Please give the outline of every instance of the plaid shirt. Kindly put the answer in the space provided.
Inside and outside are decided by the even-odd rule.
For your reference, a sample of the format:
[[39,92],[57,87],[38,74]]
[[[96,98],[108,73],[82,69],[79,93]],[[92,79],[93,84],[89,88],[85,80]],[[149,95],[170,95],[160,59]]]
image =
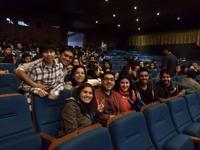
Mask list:
[[[49,69],[43,60],[44,59],[40,59],[36,64],[28,69],[27,72],[30,78],[34,81],[38,83],[40,83],[44,84],[48,86],[48,88],[47,92],[50,93],[57,95],[58,95],[60,91],[64,89],[64,81],[63,66],[62,64],[55,61],[53,67]],[[39,88],[34,88],[24,83],[22,85],[22,90],[26,92],[30,92],[36,94],[38,94]]]

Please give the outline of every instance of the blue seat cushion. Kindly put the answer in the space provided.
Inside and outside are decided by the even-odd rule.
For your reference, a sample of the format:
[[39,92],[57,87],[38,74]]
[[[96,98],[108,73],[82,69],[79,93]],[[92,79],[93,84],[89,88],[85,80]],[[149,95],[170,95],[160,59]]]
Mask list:
[[183,130],[183,133],[187,133],[186,134],[200,137],[200,123],[194,123],[192,124],[188,127]]
[[10,150],[41,150],[43,149],[42,146],[40,137],[34,132],[33,131],[29,131],[31,132],[19,133],[13,136],[9,136],[1,138],[0,141],[1,149]]
[[164,150],[194,150],[194,145],[192,141],[188,136],[181,134],[178,135],[173,138],[167,143],[164,145]]

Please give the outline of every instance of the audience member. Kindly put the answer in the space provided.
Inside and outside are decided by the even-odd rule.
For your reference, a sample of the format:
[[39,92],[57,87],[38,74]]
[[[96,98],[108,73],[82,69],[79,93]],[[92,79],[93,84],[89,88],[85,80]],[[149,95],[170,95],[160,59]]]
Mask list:
[[152,83],[152,82],[149,81],[149,73],[147,68],[140,68],[139,70],[138,68],[137,74],[138,80],[134,85],[134,90],[136,94],[137,99],[136,104],[136,110],[140,110],[140,109],[143,105],[148,104],[155,101],[154,91],[154,87]]
[[113,72],[107,71],[109,72],[105,72],[102,76],[102,81],[101,87],[97,88],[95,91],[95,97],[97,104],[97,114],[96,118],[98,122],[105,126],[106,125],[109,118],[114,117],[114,116],[124,112],[128,111],[127,107],[127,103],[128,103],[120,94],[112,90],[115,84],[115,75]]
[[96,111],[96,104],[94,98],[93,86],[88,83],[82,83],[77,89],[76,94],[74,97],[70,97],[70,98],[66,100],[62,110],[61,115],[64,133],[67,134],[80,128],[82,128],[92,124],[94,122],[94,118]]
[[166,69],[169,70],[170,73],[172,77],[175,75],[176,71],[176,66],[178,62],[177,57],[173,54],[169,48],[165,48],[163,51],[164,56],[165,55],[163,59],[162,66],[161,70],[162,69]]
[[64,89],[64,81],[63,66],[62,64],[55,61],[55,59],[56,53],[54,48],[48,45],[43,45],[43,47],[41,47],[40,52],[42,57],[35,65],[30,68],[28,68],[27,73],[31,80],[37,83],[41,83],[47,87],[44,89],[36,87],[32,87],[24,83],[22,83],[21,88],[22,91],[28,94],[33,93],[42,97],[48,95],[49,99],[55,100],[58,96],[60,91]]
[[170,72],[166,69],[165,69],[160,72],[160,81],[156,83],[155,88],[155,94],[158,100],[161,100],[159,101],[164,102],[168,100],[173,99],[179,96],[184,96],[186,93],[186,91],[179,85],[171,81],[171,77]]
[[134,92],[131,78],[129,76],[125,75],[122,74],[121,76],[120,74],[116,82],[115,87],[114,89],[127,100],[129,105],[127,105],[127,109],[130,110],[135,109],[135,105],[136,97],[135,92]]
[[[16,75],[23,81],[27,84],[34,88],[40,88],[44,90],[48,89],[47,88],[47,86],[42,83],[37,83],[32,80],[31,79],[27,74],[28,70],[38,64],[39,61],[40,63],[42,59],[40,59],[42,58],[38,59],[29,63],[23,64],[18,66],[18,67],[15,71]],[[63,64],[63,69],[64,77],[67,73],[66,66],[67,66],[72,63],[73,58],[73,54],[70,49],[63,47],[60,51],[60,55],[59,59],[56,59],[56,62],[59,62]]]

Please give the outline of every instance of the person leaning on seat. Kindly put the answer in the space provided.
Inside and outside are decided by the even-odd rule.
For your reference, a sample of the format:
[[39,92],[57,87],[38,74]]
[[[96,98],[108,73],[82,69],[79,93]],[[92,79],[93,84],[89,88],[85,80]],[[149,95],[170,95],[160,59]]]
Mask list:
[[85,127],[94,123],[94,117],[96,113],[96,104],[94,98],[94,91],[92,85],[88,83],[81,83],[78,87],[73,97],[68,98],[63,106],[61,114],[63,131],[64,131],[64,134],[67,134],[78,129]]

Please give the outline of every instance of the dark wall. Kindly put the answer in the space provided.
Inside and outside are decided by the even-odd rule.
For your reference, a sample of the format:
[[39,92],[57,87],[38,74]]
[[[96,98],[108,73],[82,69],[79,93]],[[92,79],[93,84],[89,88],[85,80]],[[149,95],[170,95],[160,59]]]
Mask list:
[[66,41],[65,37],[63,35],[62,37],[62,32],[60,29],[52,28],[51,25],[45,24],[36,24],[32,23],[34,24],[30,24],[30,27],[24,27],[16,25],[6,24],[1,24],[0,26],[0,30],[1,36],[0,34],[0,39],[4,39],[3,38],[6,34],[10,40],[16,39],[21,42],[28,43],[32,42],[39,43],[44,40],[48,40],[51,41],[56,44],[59,43]]

